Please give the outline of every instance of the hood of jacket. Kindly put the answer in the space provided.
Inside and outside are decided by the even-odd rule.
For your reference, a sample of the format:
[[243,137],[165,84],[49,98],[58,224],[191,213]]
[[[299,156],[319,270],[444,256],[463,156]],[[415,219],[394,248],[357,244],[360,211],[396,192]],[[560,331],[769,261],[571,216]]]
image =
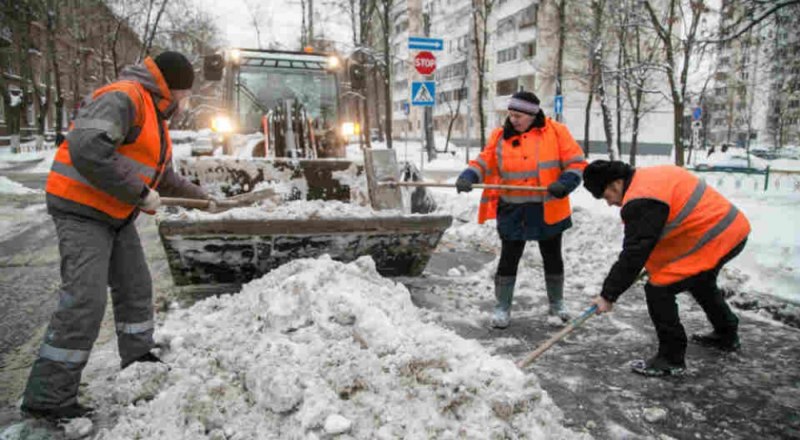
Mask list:
[[120,80],[126,80],[138,82],[151,94],[154,103],[161,117],[168,120],[175,112],[177,105],[174,101],[166,82],[158,67],[151,57],[147,57],[142,63],[124,68],[120,74]]

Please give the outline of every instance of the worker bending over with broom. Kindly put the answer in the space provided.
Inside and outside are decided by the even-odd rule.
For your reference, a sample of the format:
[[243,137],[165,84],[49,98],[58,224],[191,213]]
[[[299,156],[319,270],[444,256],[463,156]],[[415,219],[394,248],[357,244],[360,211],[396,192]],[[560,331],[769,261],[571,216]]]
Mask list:
[[492,320],[492,326],[505,329],[510,323],[510,314],[518,266],[527,241],[538,241],[543,261],[550,315],[557,316],[564,322],[569,321],[569,315],[563,304],[564,268],[562,253],[562,232],[572,226],[570,202],[567,195],[580,185],[582,170],[587,166],[582,151],[565,126],[546,117],[539,106],[540,100],[532,92],[522,91],[514,94],[508,103],[508,116],[503,127],[495,129],[483,151],[459,176],[456,182],[457,192],[472,191],[472,185],[478,183],[520,186],[541,186],[542,190],[534,191],[527,189],[485,189],[482,195],[478,223],[497,217],[497,230],[502,242],[500,260],[495,278],[495,296],[497,301]]
[[604,281],[601,292],[592,302],[597,305],[597,313],[610,312],[615,301],[635,280],[644,266],[650,278],[645,287],[647,307],[659,341],[658,353],[650,359],[634,361],[631,365],[633,371],[646,376],[680,375],[685,369],[686,334],[679,318],[676,297],[678,293],[689,291],[702,308],[713,328],[710,334],[692,336],[694,342],[726,351],[739,349],[738,318],[730,309],[717,285],[717,277],[722,266],[739,254],[745,245],[750,229],[749,221],[734,205],[696,176],[680,167],[667,165],[635,169],[622,162],[598,160],[591,163],[584,171],[584,185],[595,198],[604,198],[609,206],[620,206],[622,219],[625,225],[623,249]]

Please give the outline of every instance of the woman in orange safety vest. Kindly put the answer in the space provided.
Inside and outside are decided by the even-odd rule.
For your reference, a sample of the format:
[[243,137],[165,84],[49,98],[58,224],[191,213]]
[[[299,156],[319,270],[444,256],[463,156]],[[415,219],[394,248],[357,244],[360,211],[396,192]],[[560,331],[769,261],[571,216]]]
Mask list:
[[582,151],[565,126],[546,117],[539,106],[540,101],[532,92],[516,92],[509,101],[508,116],[502,128],[495,129],[482,152],[459,176],[456,182],[458,192],[470,191],[474,183],[491,183],[520,186],[540,186],[547,189],[542,191],[518,190],[485,190],[482,195],[478,222],[482,223],[488,219],[497,218],[497,229],[502,242],[500,260],[495,277],[495,296],[497,300],[491,324],[497,328],[506,328],[510,322],[510,314],[519,263],[527,241],[538,241],[544,265],[546,291],[549,303],[549,313],[565,322],[570,318],[563,304],[564,269],[561,251],[562,232],[572,226],[570,215],[571,211],[568,194],[580,185],[582,172],[586,164]]

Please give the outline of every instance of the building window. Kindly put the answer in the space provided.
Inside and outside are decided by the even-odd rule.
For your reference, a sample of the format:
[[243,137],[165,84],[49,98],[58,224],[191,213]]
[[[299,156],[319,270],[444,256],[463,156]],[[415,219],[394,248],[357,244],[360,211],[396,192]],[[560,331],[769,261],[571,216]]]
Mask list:
[[497,35],[502,36],[506,34],[515,30],[515,16],[511,16],[504,19],[498,21],[497,26]]
[[530,59],[535,58],[536,54],[536,40],[524,43],[520,44],[521,59]]
[[517,59],[517,46],[502,50],[497,52],[497,63],[500,64],[512,61]]
[[511,79],[504,80],[496,82],[496,95],[501,96],[511,95],[517,91],[518,85],[518,78],[513,78]]
[[519,14],[521,15],[519,27],[523,28],[531,26],[535,26],[537,21],[538,5],[532,5],[522,10]]
[[520,90],[534,91],[535,87],[535,75],[524,75],[519,78],[519,86]]

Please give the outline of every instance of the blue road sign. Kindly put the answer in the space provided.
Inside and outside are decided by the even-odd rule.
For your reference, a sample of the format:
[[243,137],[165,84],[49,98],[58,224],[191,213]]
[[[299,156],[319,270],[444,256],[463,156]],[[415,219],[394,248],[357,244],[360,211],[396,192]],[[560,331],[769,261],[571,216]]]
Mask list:
[[443,39],[432,38],[422,37],[408,37],[408,49],[412,49],[434,51],[439,51],[443,50]]
[[433,106],[435,103],[435,81],[412,81],[411,96],[411,105],[416,106]]
[[702,115],[702,108],[698,106],[699,107],[695,107],[692,114],[693,120],[695,120],[696,121],[701,119]]
[[405,115],[408,116],[410,113],[410,106],[408,102],[403,102],[402,104],[402,108]]
[[554,113],[557,114],[562,114],[563,110],[563,96],[561,95],[557,95],[556,97],[555,95],[554,108],[555,106]]

